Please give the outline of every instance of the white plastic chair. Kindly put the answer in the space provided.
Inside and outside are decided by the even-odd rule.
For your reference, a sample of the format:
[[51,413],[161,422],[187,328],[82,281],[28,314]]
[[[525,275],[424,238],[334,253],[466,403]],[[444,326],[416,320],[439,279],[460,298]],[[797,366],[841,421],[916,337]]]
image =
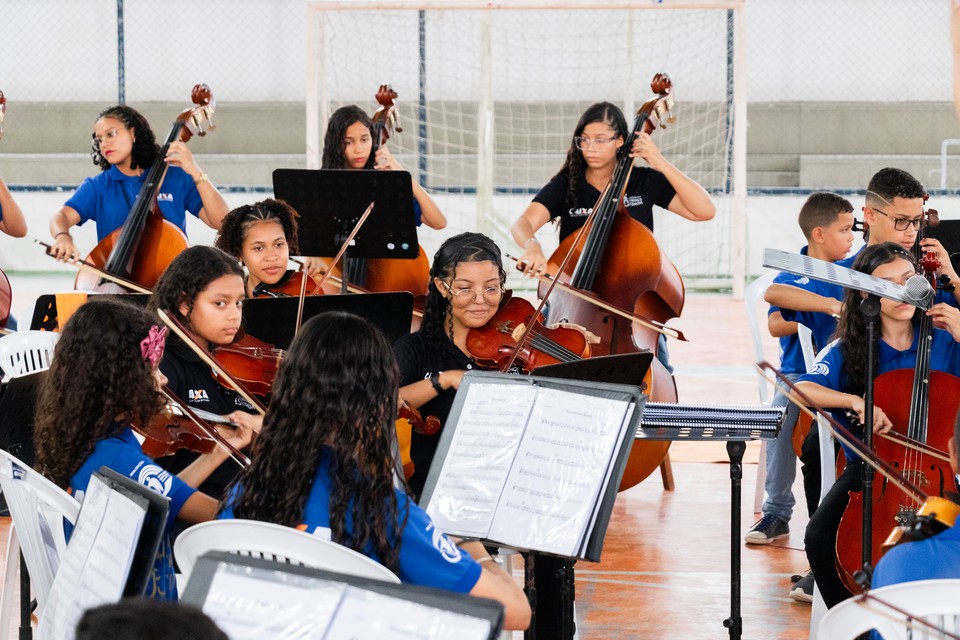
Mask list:
[[[836,606],[825,615],[819,625],[819,637],[831,640],[843,640],[855,638],[872,629],[877,629],[885,640],[930,639],[944,637],[935,631],[923,625],[914,624],[911,632],[907,617],[875,601],[851,599]],[[916,617],[920,617],[954,634],[960,632],[960,579],[941,579],[903,583],[872,590],[871,594]]]
[[61,334],[48,331],[24,331],[13,333],[0,337],[0,367],[3,371],[5,382],[12,378],[23,376],[48,369],[52,360],[54,347]]
[[236,553],[240,555],[324,569],[389,582],[399,583],[400,579],[387,568],[364,555],[346,547],[314,535],[281,525],[250,520],[234,519],[212,521],[195,525],[182,532],[177,538],[174,545],[174,555],[185,579],[189,578],[198,557],[208,551],[222,551]]
[[[754,350],[755,361],[759,362],[765,359],[763,344],[763,336],[766,331],[765,324],[762,329],[758,316],[757,305],[776,276],[776,271],[762,275],[744,289],[744,302]],[[761,440],[761,448],[759,457],[755,491],[754,512],[760,513],[764,497],[764,487],[766,472],[766,443]],[[769,405],[773,398],[769,396],[770,386],[768,380],[758,371],[759,396],[761,405]]]
[[51,589],[59,564],[59,560],[66,547],[64,521],[75,524],[81,504],[59,487],[6,451],[0,449],[0,484],[13,520],[8,541],[2,593],[0,597],[0,640],[4,639],[11,623],[15,600],[13,596],[19,555],[22,551],[38,606],[37,615],[41,615]]

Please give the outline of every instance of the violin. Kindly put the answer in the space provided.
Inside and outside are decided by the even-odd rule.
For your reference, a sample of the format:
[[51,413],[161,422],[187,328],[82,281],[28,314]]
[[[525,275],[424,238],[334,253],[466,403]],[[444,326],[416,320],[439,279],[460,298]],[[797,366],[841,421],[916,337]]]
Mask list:
[[[877,377],[874,383],[875,404],[881,408],[895,425],[894,429],[919,446],[905,446],[903,439],[877,438],[873,443],[876,455],[923,488],[926,495],[942,496],[947,492],[956,490],[954,475],[948,460],[929,455],[931,451],[946,451],[960,407],[960,379],[944,372],[930,370],[933,321],[925,314],[921,314],[919,331],[919,346],[914,368],[890,371]],[[863,566],[861,543],[863,537],[863,493],[851,492],[850,501],[840,522],[837,541],[838,563],[844,583],[855,593],[858,587],[853,575]],[[885,529],[891,521],[904,522],[920,509],[920,504],[911,496],[904,497],[884,483],[872,489],[871,565],[879,559],[886,538]],[[920,263],[924,273],[936,289],[935,273],[941,266],[934,252],[927,252]],[[936,398],[936,411],[929,411],[930,398]]]
[[[422,246],[418,246],[418,256],[414,259],[388,258],[359,258],[348,256],[345,260],[343,271],[333,268],[332,275],[342,277],[346,273],[346,281],[368,291],[375,292],[408,291],[415,296],[426,296],[429,279],[429,263]],[[401,132],[395,104],[398,93],[388,84],[382,84],[376,94],[376,100],[380,106],[373,116],[374,128],[373,145],[371,151],[371,159],[378,149],[386,143],[394,131]],[[329,289],[327,293],[335,293]]]
[[527,373],[540,366],[565,362],[570,362],[590,357],[591,351],[584,332],[565,327],[545,328],[540,318],[534,318],[535,309],[531,303],[521,298],[512,297],[512,292],[507,290],[496,314],[484,327],[472,329],[468,333],[466,346],[470,354],[481,367],[503,369],[517,351],[520,339],[528,324],[533,323],[530,338],[515,359],[521,371]]
[[[661,323],[680,315],[684,302],[684,284],[677,269],[660,249],[651,231],[628,214],[622,198],[634,165],[629,151],[640,132],[650,133],[672,121],[672,82],[666,74],[654,75],[651,88],[656,95],[643,104],[639,110],[628,138],[623,146],[611,181],[604,190],[583,227],[563,240],[548,261],[547,272],[555,278],[567,282],[578,290],[590,292],[607,303]],[[581,326],[601,339],[599,343],[591,346],[594,355],[622,354],[647,350],[656,355],[659,333],[655,328],[630,320],[588,303],[564,290],[557,289],[549,307],[549,323],[553,325],[564,322]],[[670,443],[647,441],[633,446],[620,487],[624,490],[640,482],[658,467],[666,455]],[[650,399],[660,402],[677,402],[675,380],[655,357],[643,382]],[[539,297],[544,300],[551,289],[541,282]]]
[[[170,144],[178,140],[186,142],[195,134],[202,136],[206,134],[215,108],[212,92],[207,85],[199,84],[193,87],[191,98],[196,107],[186,109],[176,119],[165,142],[151,167],[123,225],[99,242],[85,260],[111,274],[123,277],[147,288],[152,288],[172,260],[188,246],[187,238],[181,229],[165,219],[157,203],[157,196],[168,168],[164,160]],[[106,286],[99,278],[92,278],[80,271],[75,282],[75,290],[105,290]]]
[[296,297],[300,296],[302,290],[313,292],[306,295],[323,295],[322,287],[319,291],[316,290],[318,284],[315,279],[298,271],[294,271],[274,285],[269,285],[262,282],[253,289],[251,297],[255,298],[270,297],[276,298],[281,297]]
[[[244,333],[230,345],[215,346],[211,351],[211,356],[236,380],[252,393],[259,396],[267,396],[271,391],[276,374],[286,352],[248,334]],[[215,376],[220,381],[220,377]]]
[[164,409],[145,424],[136,420],[131,426],[145,439],[142,445],[143,452],[154,458],[171,455],[181,449],[202,454],[212,452],[218,445],[224,447],[235,461],[243,467],[249,466],[250,459],[223,438],[209,422],[230,424],[230,422],[216,415],[191,409],[181,402],[168,388],[164,387],[161,392],[165,399]]

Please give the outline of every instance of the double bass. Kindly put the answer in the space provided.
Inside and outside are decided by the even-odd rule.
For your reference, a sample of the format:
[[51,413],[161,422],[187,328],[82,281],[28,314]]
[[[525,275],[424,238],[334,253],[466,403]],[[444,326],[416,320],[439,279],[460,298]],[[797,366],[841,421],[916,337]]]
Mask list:
[[[620,151],[620,156],[611,181],[600,197],[582,231],[568,236],[550,257],[547,266],[548,273],[580,290],[586,290],[615,306],[661,323],[681,314],[684,303],[684,284],[677,269],[660,249],[651,231],[628,214],[623,203],[623,195],[634,164],[629,152],[639,132],[650,133],[672,120],[672,84],[667,74],[657,73],[650,86],[656,95],[639,108],[629,136]],[[549,325],[566,322],[581,326],[600,338],[600,344],[591,345],[593,355],[623,354],[647,350],[656,355],[659,333],[643,324],[625,319],[573,296],[558,288],[550,298]],[[624,490],[639,483],[659,466],[667,453],[669,442],[637,442],[632,449],[620,488]],[[659,402],[677,402],[676,383],[670,373],[655,357],[643,382],[650,399]],[[541,283],[539,295],[544,296],[547,285]]]
[[[205,135],[215,108],[215,102],[210,88],[205,83],[193,86],[191,98],[196,106],[185,110],[177,117],[161,149],[152,165],[123,225],[99,242],[85,260],[111,274],[125,278],[147,288],[153,288],[160,276],[173,259],[188,246],[187,238],[181,229],[165,219],[157,203],[157,195],[167,171],[168,166],[164,159],[170,144],[177,140],[187,142],[194,134]],[[75,283],[75,289],[92,291],[101,288],[102,279],[80,271]]]

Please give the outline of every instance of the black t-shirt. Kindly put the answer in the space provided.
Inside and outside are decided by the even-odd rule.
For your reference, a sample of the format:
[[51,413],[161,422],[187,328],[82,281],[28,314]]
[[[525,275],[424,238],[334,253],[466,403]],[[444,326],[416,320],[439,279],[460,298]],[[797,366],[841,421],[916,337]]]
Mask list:
[[[560,218],[560,232],[559,237],[561,241],[582,226],[601,194],[581,176],[575,193],[576,201],[573,207],[566,201],[569,182],[568,175],[564,173],[555,177],[537,193],[533,201],[541,204],[549,211],[551,219]],[[648,167],[635,167],[632,171],[624,196],[626,209],[630,215],[653,231],[654,223],[652,212],[654,204],[666,209],[676,192],[663,174]]]
[[[401,387],[429,378],[446,370],[468,370],[474,368],[474,361],[445,337],[441,343],[425,340],[420,331],[400,337],[394,345],[394,352],[399,365]],[[447,419],[457,392],[453,388],[447,389],[432,400],[418,408],[423,417],[435,416],[441,421],[441,430],[437,434],[429,436],[413,432],[411,443],[411,459],[415,466],[415,471],[408,484],[418,500],[423,490],[427,475],[438,445],[440,434]]]
[[[210,367],[190,349],[179,342],[167,346],[159,369],[168,379],[167,387],[191,409],[199,409],[219,415],[225,415],[237,410],[254,413],[255,409],[236,392],[221,385],[214,379]],[[241,469],[231,458],[215,470],[199,488],[205,493],[216,499],[220,498],[226,486]],[[173,455],[158,459],[157,463],[172,473],[179,473],[197,458],[197,454],[182,450]]]

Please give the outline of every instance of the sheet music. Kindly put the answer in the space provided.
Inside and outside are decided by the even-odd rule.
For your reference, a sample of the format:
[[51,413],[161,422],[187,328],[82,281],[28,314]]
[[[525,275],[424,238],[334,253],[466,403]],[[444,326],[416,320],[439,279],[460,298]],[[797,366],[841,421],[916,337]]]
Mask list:
[[577,555],[584,533],[593,513],[599,489],[610,473],[611,457],[626,421],[629,402],[541,387],[538,397],[509,475],[488,538],[513,546],[571,556]]
[[70,640],[74,638],[76,625],[85,610],[99,605],[118,601],[123,592],[145,516],[145,508],[121,493],[113,490],[95,475],[90,479],[75,529],[60,564],[39,629],[39,638],[54,640]]
[[908,299],[905,294],[905,288],[898,284],[828,262],[799,254],[795,254],[766,247],[764,251],[763,266],[806,276],[811,278],[870,293],[893,300],[915,304],[915,301]]
[[485,640],[490,636],[491,626],[488,620],[464,615],[354,587],[349,587],[324,638],[326,640],[446,640],[453,638],[460,640]]
[[516,453],[538,391],[534,386],[514,384],[492,384],[469,386],[455,435],[443,464],[440,476],[426,510],[440,531],[456,531],[460,536],[486,538],[512,461]]

